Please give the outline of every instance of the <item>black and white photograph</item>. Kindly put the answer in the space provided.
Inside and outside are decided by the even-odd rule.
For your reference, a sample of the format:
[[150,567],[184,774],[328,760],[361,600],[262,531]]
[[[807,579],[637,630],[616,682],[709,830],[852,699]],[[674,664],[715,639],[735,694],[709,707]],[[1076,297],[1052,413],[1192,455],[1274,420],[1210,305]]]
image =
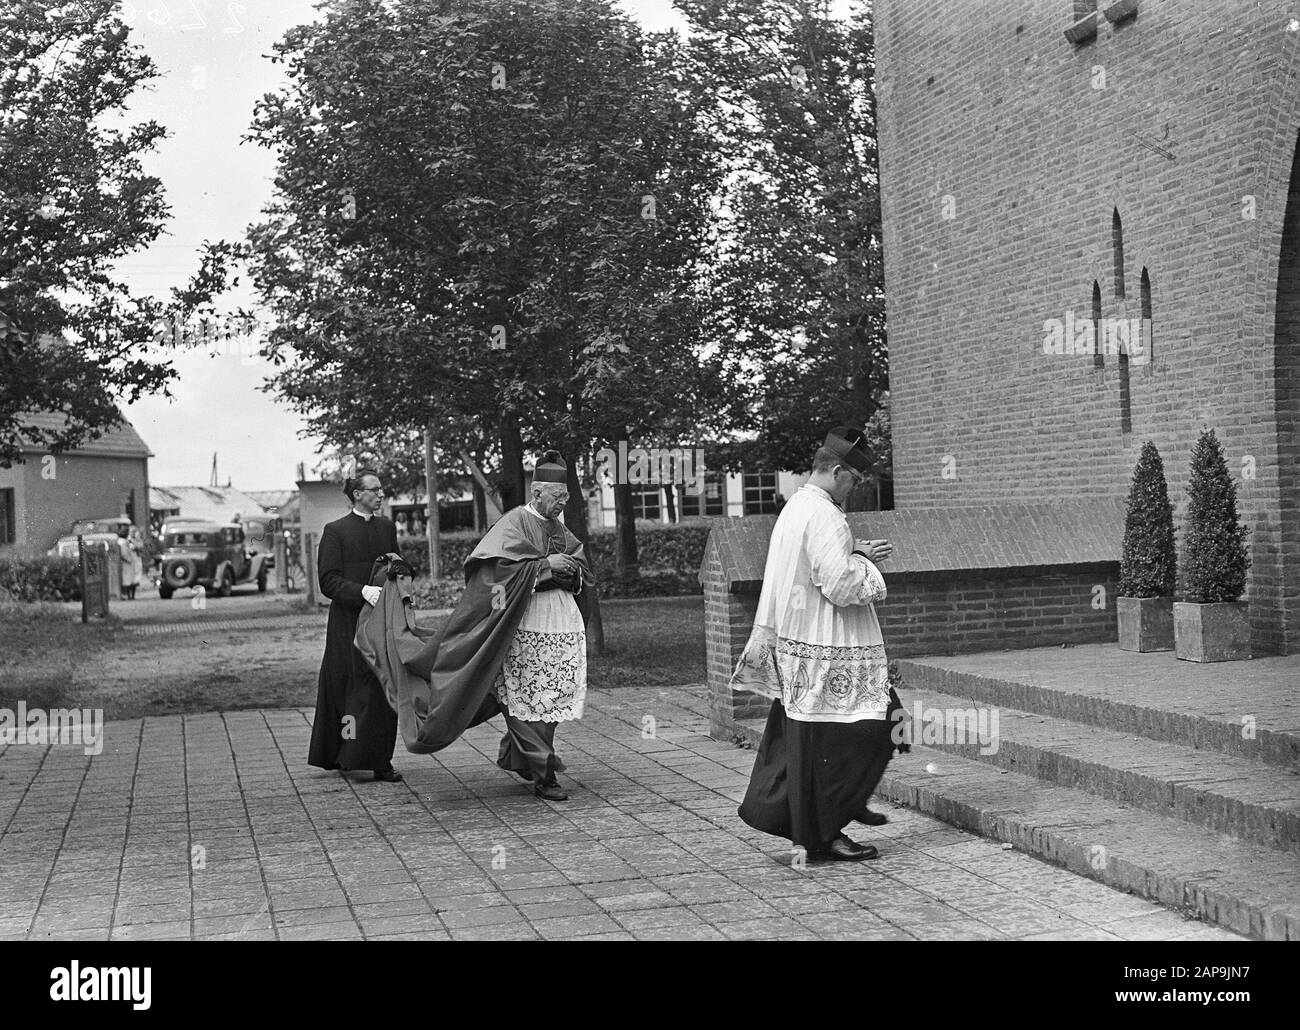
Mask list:
[[[1271,0],[0,0],[0,938],[39,969],[33,997],[146,1010],[197,977],[169,942],[582,941],[1113,942],[1080,1009],[1248,1008],[1269,998],[1232,941],[1300,941],[1300,4]],[[284,987],[299,956],[253,962],[247,975]],[[972,969],[1006,975],[985,948]]]

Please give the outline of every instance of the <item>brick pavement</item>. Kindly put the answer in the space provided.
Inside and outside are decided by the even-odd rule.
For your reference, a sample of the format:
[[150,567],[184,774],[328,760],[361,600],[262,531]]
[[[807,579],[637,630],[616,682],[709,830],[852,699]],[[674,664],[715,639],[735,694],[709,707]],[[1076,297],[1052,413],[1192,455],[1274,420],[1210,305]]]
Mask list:
[[310,711],[276,710],[152,718],[107,724],[104,753],[88,759],[79,748],[10,745],[0,752],[0,939],[891,939],[1235,940],[1233,936],[908,810],[881,805],[892,821],[881,829],[851,828],[852,836],[877,843],[883,854],[873,863],[792,865],[788,845],[745,827],[735,815],[754,753],[707,737],[707,700],[702,685],[688,688],[592,691],[585,720],[560,727],[558,738],[572,800],[546,803],[493,764],[499,732],[493,724],[477,728],[437,757],[397,755],[406,783],[390,786],[306,767]]

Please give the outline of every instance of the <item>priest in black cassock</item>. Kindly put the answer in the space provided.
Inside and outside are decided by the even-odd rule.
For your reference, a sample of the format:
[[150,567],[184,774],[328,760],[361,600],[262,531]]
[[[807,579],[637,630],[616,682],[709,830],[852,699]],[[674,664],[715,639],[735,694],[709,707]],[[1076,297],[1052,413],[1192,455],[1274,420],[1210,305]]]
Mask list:
[[378,475],[369,469],[345,480],[344,491],[353,505],[351,513],[325,526],[318,551],[318,575],[321,591],[331,599],[324,655],[318,681],[318,694],[308,760],[309,764],[326,769],[371,770],[378,781],[399,782],[403,777],[391,766],[397,731],[397,716],[385,698],[384,689],[353,643],[361,610],[378,603],[382,588],[369,585],[374,561],[382,555],[399,551],[395,523],[379,514],[385,495]]

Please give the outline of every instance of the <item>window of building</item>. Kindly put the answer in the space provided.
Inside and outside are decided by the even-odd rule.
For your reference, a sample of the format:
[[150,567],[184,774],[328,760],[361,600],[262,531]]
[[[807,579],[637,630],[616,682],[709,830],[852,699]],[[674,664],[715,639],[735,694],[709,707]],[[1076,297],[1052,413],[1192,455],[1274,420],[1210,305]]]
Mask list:
[[743,510],[745,515],[764,514],[774,514],[778,511],[775,499],[777,484],[777,473],[744,473],[743,478]]
[[[1126,298],[1124,270],[1123,235],[1122,221],[1117,208],[1113,209],[1112,228],[1114,291],[1115,299],[1122,300]],[[1129,372],[1129,358],[1126,347],[1122,347],[1119,352],[1117,359],[1119,378],[1121,429],[1124,434],[1131,432],[1131,406]],[[1117,343],[1120,336],[1117,332]]]
[[1147,268],[1143,267],[1141,275],[1140,291],[1141,340],[1144,350],[1147,372],[1151,372],[1154,360],[1151,289],[1150,279]]
[[1094,368],[1100,369],[1104,367],[1104,356],[1101,295],[1099,283],[1095,280],[1092,287],[1091,312],[1094,353]]
[[702,497],[696,488],[683,487],[680,508],[683,517],[700,516],[721,516],[725,514],[726,494],[726,474],[721,472],[706,472],[704,479],[704,491]]
[[1113,261],[1114,295],[1118,300],[1126,297],[1124,268],[1123,239],[1123,230],[1121,217],[1116,207],[1113,211],[1112,226]]
[[14,489],[0,489],[0,545],[16,543]]
[[660,488],[656,486],[639,488],[633,487],[631,491],[631,507],[634,518],[661,520],[661,503]]

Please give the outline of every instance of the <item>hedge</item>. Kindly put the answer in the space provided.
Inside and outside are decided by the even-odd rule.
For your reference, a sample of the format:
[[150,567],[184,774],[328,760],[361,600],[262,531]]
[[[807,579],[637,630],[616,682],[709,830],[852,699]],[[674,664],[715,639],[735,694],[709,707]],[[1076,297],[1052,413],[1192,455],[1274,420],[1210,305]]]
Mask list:
[[[708,520],[676,524],[638,523],[637,536],[639,570],[646,578],[683,581],[694,589],[673,589],[673,593],[698,592],[698,574],[710,528]],[[456,532],[442,535],[440,539],[440,558],[444,577],[457,577],[482,534]],[[616,539],[614,528],[592,530],[587,552],[600,581],[612,580],[616,553]],[[429,570],[427,537],[408,536],[400,539],[399,546],[404,557],[420,574],[427,575]]]
[[[588,551],[597,575],[600,598],[677,596],[702,593],[698,575],[710,528],[710,522],[699,521],[680,524],[637,523],[639,576],[631,580],[615,577],[615,531],[603,528],[592,532]],[[461,532],[442,535],[440,551],[443,578],[435,584],[428,579],[428,546],[426,537],[404,537],[399,541],[403,556],[420,573],[415,588],[417,608],[455,607],[463,590],[462,565],[482,535]]]
[[31,558],[0,558],[0,596],[23,602],[52,602],[75,601],[81,600],[79,559],[42,556]]

